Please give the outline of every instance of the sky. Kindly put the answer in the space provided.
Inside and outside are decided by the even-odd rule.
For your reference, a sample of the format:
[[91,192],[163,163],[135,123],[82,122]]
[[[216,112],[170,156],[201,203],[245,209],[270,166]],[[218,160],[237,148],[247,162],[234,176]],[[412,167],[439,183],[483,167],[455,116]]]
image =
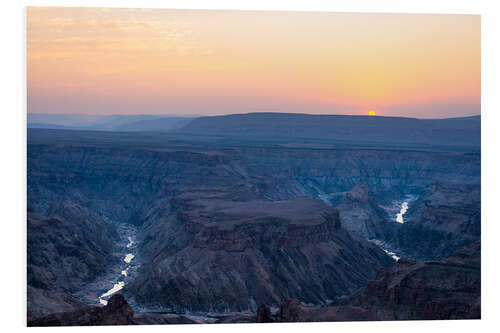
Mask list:
[[293,112],[317,114],[347,114],[366,115],[371,109],[376,115],[427,118],[457,117],[480,114],[481,92],[480,15],[298,12],[90,8],[52,7],[27,7],[27,105],[29,113],[106,114],[146,114],[211,115],[254,112]]

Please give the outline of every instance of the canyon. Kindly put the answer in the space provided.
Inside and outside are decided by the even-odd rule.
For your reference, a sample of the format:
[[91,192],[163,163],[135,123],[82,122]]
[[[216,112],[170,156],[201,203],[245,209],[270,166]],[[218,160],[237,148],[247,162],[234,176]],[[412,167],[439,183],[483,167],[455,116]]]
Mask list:
[[[480,314],[480,196],[480,150],[474,138],[468,146],[463,140],[451,145],[450,133],[459,133],[467,120],[452,120],[445,140],[433,146],[424,138],[417,143],[381,139],[376,142],[338,140],[328,136],[311,137],[278,135],[240,136],[215,130],[227,126],[224,122],[207,132],[203,123],[195,121],[174,132],[121,132],[28,129],[28,323],[35,326],[85,324],[75,319],[83,313],[91,319],[87,324],[133,324],[217,322],[375,320],[477,318]],[[457,276],[452,282],[445,283],[445,276]],[[411,294],[409,290],[417,290],[422,299]],[[452,310],[450,304],[464,304]]]

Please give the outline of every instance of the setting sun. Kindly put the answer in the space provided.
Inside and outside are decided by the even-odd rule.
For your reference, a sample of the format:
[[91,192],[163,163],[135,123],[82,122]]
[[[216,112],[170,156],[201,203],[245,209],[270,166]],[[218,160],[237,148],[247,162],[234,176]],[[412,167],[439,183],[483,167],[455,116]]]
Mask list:
[[478,114],[480,109],[480,15],[451,15],[232,11],[48,7],[30,7],[27,11],[27,69],[28,109],[31,113],[134,114],[140,113],[159,114],[171,113],[205,115],[266,111],[326,114],[365,114],[368,107],[384,108],[384,115],[420,117],[440,117]]
[[373,116],[375,116],[375,111],[371,110],[368,112],[368,115]]

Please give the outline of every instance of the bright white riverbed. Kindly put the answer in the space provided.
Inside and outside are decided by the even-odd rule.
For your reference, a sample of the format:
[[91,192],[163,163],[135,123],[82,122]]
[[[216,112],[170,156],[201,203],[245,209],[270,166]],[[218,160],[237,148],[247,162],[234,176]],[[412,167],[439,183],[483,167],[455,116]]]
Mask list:
[[123,281],[120,281],[114,285],[113,288],[112,288],[105,293],[100,296],[99,299],[100,303],[104,305],[107,305],[108,302],[102,298],[109,296],[117,292],[123,288],[125,284]]
[[124,260],[128,265],[135,256],[133,254],[129,253],[125,256]]
[[406,201],[402,203],[400,211],[396,216],[396,221],[399,223],[404,223],[403,216],[407,211],[408,209],[408,201],[407,203]]
[[132,252],[134,251],[135,246],[135,242],[132,236],[127,236],[128,243],[124,246],[127,248],[127,252],[122,260],[127,264],[121,271],[119,279],[118,277],[118,282],[114,283],[113,287],[98,297],[98,301],[103,305],[107,305],[109,297],[110,297],[117,292],[121,290],[125,286],[125,282],[129,275],[129,270],[131,267],[131,262],[135,256]]

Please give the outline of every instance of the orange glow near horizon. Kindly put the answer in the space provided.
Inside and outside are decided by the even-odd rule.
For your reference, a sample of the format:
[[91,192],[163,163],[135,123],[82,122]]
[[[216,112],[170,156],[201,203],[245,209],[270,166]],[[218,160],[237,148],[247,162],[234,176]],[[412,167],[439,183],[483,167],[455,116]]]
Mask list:
[[137,114],[221,114],[266,111],[285,112],[366,114],[366,109],[376,107],[378,115],[433,117],[468,115],[480,113],[480,17],[476,15],[381,14],[229,11],[47,7],[28,7],[27,12],[27,60],[28,112],[42,113]]

